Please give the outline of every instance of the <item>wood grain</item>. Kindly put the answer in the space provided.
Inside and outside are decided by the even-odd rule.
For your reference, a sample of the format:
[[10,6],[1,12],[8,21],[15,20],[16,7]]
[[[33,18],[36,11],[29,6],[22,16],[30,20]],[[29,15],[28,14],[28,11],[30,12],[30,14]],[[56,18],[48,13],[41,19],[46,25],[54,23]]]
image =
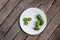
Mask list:
[[15,25],[19,27],[19,31],[17,35],[14,36],[16,36],[14,40],[24,40],[26,38],[27,34],[21,30],[20,26],[19,25],[21,24],[17,23],[19,21],[15,21],[17,22],[13,25]]
[[48,10],[51,6],[54,1],[55,0],[45,0],[41,6],[39,8],[43,10],[44,12],[48,11]]
[[10,13],[14,8],[20,0],[10,0],[2,10],[1,9],[0,16],[0,26],[1,24]]
[[18,31],[19,33],[19,26],[17,26],[17,24],[13,26],[9,31],[5,37],[6,40],[12,40],[15,36],[17,33]]
[[[7,37],[9,37],[11,40],[16,34],[14,34],[10,36],[10,34],[9,33],[11,33],[12,34],[13,33],[13,30],[12,29],[16,30],[12,26],[15,22],[18,19],[20,14],[21,14],[22,11],[23,11],[24,9],[29,7],[37,6],[37,4],[39,4],[39,3],[41,0],[37,0],[35,1],[35,0],[23,0],[23,1],[21,1],[21,2],[14,10],[9,16],[1,26],[3,28],[2,31],[4,31],[4,33],[2,33],[4,35],[5,34],[5,38],[9,39]],[[19,36],[21,34],[21,32],[19,32]],[[22,38],[22,36],[25,34],[21,35],[21,38]],[[16,37],[17,40],[17,37],[20,38],[18,36]],[[12,31],[10,31],[10,28]],[[8,31],[8,33],[6,33]],[[18,33],[17,31],[16,33]],[[27,6],[27,5],[29,5]],[[12,27],[12,28],[11,28]],[[9,31],[8,30],[9,30]],[[15,32],[15,31],[14,31]]]
[[0,0],[0,12],[2,9],[6,4],[9,0]]
[[0,40],[5,40],[5,39],[0,31]]
[[60,23],[57,28],[49,39],[50,40],[60,40]]

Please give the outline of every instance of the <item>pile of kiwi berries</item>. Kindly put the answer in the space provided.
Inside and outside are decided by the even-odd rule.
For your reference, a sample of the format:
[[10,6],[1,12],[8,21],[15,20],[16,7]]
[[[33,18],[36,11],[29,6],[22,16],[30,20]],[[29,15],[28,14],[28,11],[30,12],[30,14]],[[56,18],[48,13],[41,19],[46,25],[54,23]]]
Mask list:
[[[39,26],[41,26],[45,23],[44,22],[41,15],[39,14],[35,17],[38,19],[35,24],[35,27],[32,29],[37,30],[41,29],[40,28]],[[24,23],[24,25],[28,25],[28,21],[31,21],[32,19],[30,16],[29,18],[25,18],[23,19]]]
[[41,28],[38,26],[42,26],[44,23],[44,22],[41,15],[39,13],[37,16],[38,21],[37,19],[35,26],[36,25],[34,28],[34,30],[39,30]]
[[23,19],[24,23],[24,25],[28,25],[28,21],[31,21],[32,19],[30,16],[29,18],[25,18]]

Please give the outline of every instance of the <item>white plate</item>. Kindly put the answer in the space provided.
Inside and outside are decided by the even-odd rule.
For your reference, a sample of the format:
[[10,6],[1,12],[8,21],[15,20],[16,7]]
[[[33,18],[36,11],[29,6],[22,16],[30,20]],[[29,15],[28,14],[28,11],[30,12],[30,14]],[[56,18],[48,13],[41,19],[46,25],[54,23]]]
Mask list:
[[[41,33],[43,31],[47,24],[47,19],[45,14],[41,9],[35,8],[30,8],[26,9],[21,15],[20,18],[20,25],[23,31],[27,33],[27,34],[34,35]],[[41,27],[40,25],[40,30],[37,31],[33,29],[35,26],[36,20],[37,22],[36,16],[39,14],[43,17],[44,23]],[[28,21],[28,25],[24,25],[23,17],[24,19],[25,17],[27,18],[30,17],[33,19],[29,22]]]

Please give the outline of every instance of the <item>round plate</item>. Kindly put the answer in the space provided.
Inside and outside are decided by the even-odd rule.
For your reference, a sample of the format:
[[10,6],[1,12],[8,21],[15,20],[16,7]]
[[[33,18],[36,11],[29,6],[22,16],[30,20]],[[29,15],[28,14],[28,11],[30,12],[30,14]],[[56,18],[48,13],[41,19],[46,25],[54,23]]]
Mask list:
[[[47,19],[45,14],[41,9],[35,8],[29,8],[27,9],[21,14],[20,19],[20,25],[23,31],[27,33],[27,34],[34,35],[41,33],[43,31],[47,24]],[[32,29],[35,27],[36,20],[37,21],[36,17],[39,13],[41,15],[43,20],[44,20],[44,23],[41,27],[40,25],[40,30],[36,30]],[[24,23],[23,18],[27,17],[25,18],[31,17],[32,19],[32,20],[28,22],[28,25],[24,25]]]

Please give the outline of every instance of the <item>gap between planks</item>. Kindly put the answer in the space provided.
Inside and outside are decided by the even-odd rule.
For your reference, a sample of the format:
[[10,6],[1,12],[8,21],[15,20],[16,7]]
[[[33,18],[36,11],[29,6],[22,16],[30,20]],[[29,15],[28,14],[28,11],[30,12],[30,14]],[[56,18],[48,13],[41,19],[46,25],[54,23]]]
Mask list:
[[[4,3],[0,9],[0,11],[4,8],[9,1],[10,0],[5,0],[7,2],[5,3]],[[5,1],[3,0],[1,0],[3,1]]]

